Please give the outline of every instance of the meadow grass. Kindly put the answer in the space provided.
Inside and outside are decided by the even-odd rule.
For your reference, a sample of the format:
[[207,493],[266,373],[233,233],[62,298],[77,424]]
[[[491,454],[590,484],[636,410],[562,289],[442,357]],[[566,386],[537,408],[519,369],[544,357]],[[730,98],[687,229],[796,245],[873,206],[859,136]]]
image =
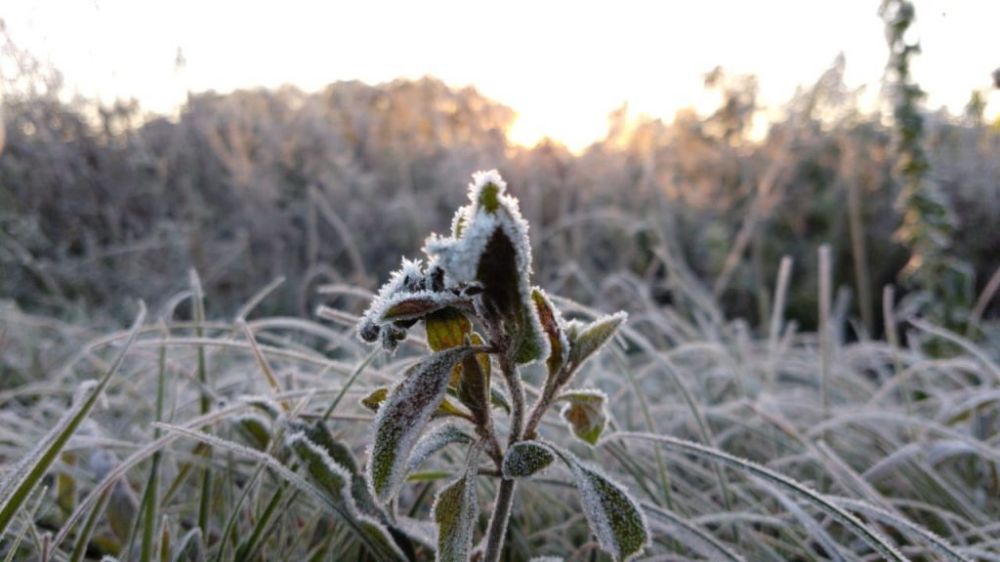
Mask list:
[[[820,560],[1000,560],[1000,419],[1000,372],[996,351],[964,336],[888,309],[889,341],[843,339],[845,318],[830,313],[820,333],[799,333],[780,311],[791,265],[783,267],[766,333],[759,335],[740,320],[727,321],[698,288],[677,283],[674,307],[653,305],[645,286],[626,276],[610,276],[597,290],[629,303],[630,319],[612,345],[583,368],[578,385],[600,388],[610,397],[611,425],[596,448],[574,440],[555,412],[542,417],[539,434],[602,466],[641,502],[653,535],[647,559]],[[393,356],[370,352],[355,336],[356,313],[371,295],[359,287],[330,288],[331,302],[322,319],[255,317],[253,305],[267,296],[256,294],[235,318],[202,317],[197,282],[127,330],[102,335],[3,305],[6,369],[28,382],[0,390],[0,459],[4,460],[0,554],[4,560],[82,560],[113,556],[125,560],[333,560],[379,558],[377,546],[360,535],[299,458],[289,453],[283,434],[296,424],[322,423],[363,464],[374,416],[358,402],[375,388],[390,383],[427,348],[417,326]],[[568,480],[570,470],[553,465],[543,477],[522,482],[512,509],[504,560],[522,560],[545,555],[576,559],[601,558]],[[465,454],[447,445],[427,459],[402,487],[397,506],[410,535],[433,543],[434,527],[427,525],[435,490],[465,471]],[[600,312],[575,301],[553,299],[569,316],[592,320]],[[523,372],[528,397],[541,393],[542,371],[532,366]],[[484,473],[476,479],[481,498],[493,498],[499,481]],[[417,540],[411,557],[434,557]],[[476,522],[476,540],[486,532],[485,514]]]

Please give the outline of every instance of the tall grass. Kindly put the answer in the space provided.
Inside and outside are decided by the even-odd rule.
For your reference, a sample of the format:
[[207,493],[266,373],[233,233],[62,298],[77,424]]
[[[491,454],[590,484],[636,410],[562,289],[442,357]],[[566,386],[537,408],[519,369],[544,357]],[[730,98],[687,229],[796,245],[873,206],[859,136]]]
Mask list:
[[[907,559],[1000,560],[1000,477],[1000,371],[997,350],[893,310],[891,340],[844,340],[843,318],[831,313],[823,335],[797,332],[780,311],[783,286],[796,282],[789,265],[782,269],[775,312],[764,335],[707,310],[702,288],[678,289],[675,307],[656,306],[645,287],[627,275],[611,275],[595,289],[594,302],[630,302],[630,322],[613,353],[604,354],[585,367],[580,384],[603,389],[610,397],[612,428],[600,448],[575,445],[557,416],[542,418],[541,435],[603,465],[641,500],[655,535],[647,554],[655,559],[842,560]],[[198,292],[182,292],[150,322],[105,337],[29,314],[8,303],[2,310],[8,357],[28,357],[32,350],[46,349],[41,365],[8,360],[4,369],[32,374],[32,382],[0,392],[0,449],[6,493],[0,556],[24,559],[95,560],[105,555],[138,560],[181,559],[198,550],[211,559],[353,559],[377,548],[349,530],[283,446],[282,433],[290,422],[322,423],[360,460],[373,417],[358,400],[395,377],[423,348],[419,335],[406,339],[396,356],[368,353],[351,333],[367,292],[340,287],[337,308],[327,310],[324,321],[257,316],[250,306],[236,320],[180,318],[181,303]],[[564,468],[554,468],[550,479],[524,481],[510,518],[508,560],[551,554],[573,560],[591,551],[591,539],[573,492],[561,483]],[[434,490],[465,471],[464,456],[446,447],[427,461],[417,477],[403,486],[399,511],[426,520]],[[103,372],[102,383],[66,422],[59,422],[76,386]],[[45,474],[73,480],[75,492],[71,505],[61,505]],[[951,356],[930,356],[923,351],[933,338],[950,341]],[[591,318],[598,313],[574,300],[559,301],[574,317]],[[542,373],[529,369],[525,377],[527,395],[536,396]],[[113,522],[123,513],[135,514],[124,534]],[[412,555],[425,559],[431,551],[417,540]],[[202,472],[212,474],[212,493],[206,498]],[[494,485],[488,477],[479,479],[488,498]],[[212,397],[202,413],[202,396]],[[487,531],[480,520],[476,537]]]

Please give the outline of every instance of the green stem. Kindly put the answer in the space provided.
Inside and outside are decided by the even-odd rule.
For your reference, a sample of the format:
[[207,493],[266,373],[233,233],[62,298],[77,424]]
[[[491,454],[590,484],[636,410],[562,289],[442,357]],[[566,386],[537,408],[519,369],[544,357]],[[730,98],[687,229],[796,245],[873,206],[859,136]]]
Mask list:
[[[500,557],[513,501],[516,480],[501,479],[497,494],[493,513],[490,520],[484,562],[497,562]],[[507,354],[499,354],[499,362],[502,373],[510,395],[512,406],[508,447],[521,440],[524,425],[525,395],[516,366]]]
[[512,505],[516,481],[512,479],[502,479],[497,493],[495,506],[489,525],[486,551],[483,560],[485,562],[498,562],[500,557]]

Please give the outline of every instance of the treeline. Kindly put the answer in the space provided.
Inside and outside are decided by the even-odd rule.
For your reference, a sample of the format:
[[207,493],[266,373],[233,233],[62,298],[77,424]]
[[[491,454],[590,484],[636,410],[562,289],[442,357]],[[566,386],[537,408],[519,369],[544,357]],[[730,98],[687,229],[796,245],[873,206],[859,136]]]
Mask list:
[[[722,95],[719,109],[710,116],[681,111],[672,122],[630,117],[624,109],[611,115],[607,137],[576,156],[552,141],[529,149],[512,145],[505,137],[516,113],[470,89],[453,89],[432,78],[376,85],[340,81],[315,94],[289,89],[192,94],[176,118],[148,117],[134,102],[108,107],[63,103],[55,91],[8,97],[4,102],[6,144],[0,162],[0,295],[25,307],[61,312],[102,311],[113,315],[132,296],[157,304],[187,284],[187,269],[197,268],[214,305],[228,311],[278,276],[287,280],[268,305],[276,312],[309,313],[319,284],[346,283],[371,287],[404,254],[414,256],[426,232],[445,230],[472,170],[497,167],[523,202],[534,232],[536,270],[543,281],[581,299],[606,290],[610,272],[617,283],[633,278],[647,281],[654,301],[669,302],[673,282],[696,283],[723,304],[723,311],[758,322],[765,317],[779,261],[788,254],[795,262],[789,313],[811,324],[815,308],[815,254],[820,243],[832,245],[838,286],[856,295],[865,290],[874,298],[841,301],[859,319],[861,305],[877,311],[882,285],[893,282],[909,256],[892,238],[900,219],[893,203],[899,189],[893,175],[892,133],[878,116],[859,111],[856,96],[843,85],[841,60],[812,86],[797,93],[761,139],[748,138],[757,106],[755,80],[713,72],[705,84]],[[957,117],[941,113],[927,116],[926,145],[931,174],[957,217],[952,253],[968,265],[969,293],[980,291],[1000,262],[1000,137],[980,111]]]

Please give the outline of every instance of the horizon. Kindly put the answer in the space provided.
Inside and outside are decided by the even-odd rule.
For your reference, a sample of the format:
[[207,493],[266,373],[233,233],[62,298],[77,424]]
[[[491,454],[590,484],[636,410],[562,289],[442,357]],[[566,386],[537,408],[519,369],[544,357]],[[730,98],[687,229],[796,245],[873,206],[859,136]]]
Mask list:
[[[260,3],[242,7],[229,2],[197,7],[191,2],[167,5],[116,0],[85,3],[51,1],[15,1],[3,19],[15,43],[62,73],[68,93],[103,101],[136,98],[145,112],[172,115],[182,105],[188,93],[293,86],[310,93],[336,81],[357,80],[370,84],[431,76],[454,88],[473,86],[484,96],[512,108],[518,115],[507,136],[516,145],[531,146],[548,137],[578,152],[606,135],[608,114],[627,103],[630,116],[642,115],[672,121],[676,112],[690,107],[702,115],[716,107],[717,99],[703,89],[703,75],[719,65],[731,76],[753,74],[759,81],[758,131],[800,87],[811,85],[842,52],[846,60],[845,83],[850,89],[864,88],[859,102],[865,110],[877,110],[887,51],[878,6],[868,2],[826,2],[808,5],[788,0],[769,0],[750,6],[718,0],[674,10],[631,2],[616,10],[556,3],[532,8],[517,2],[497,14],[445,1],[419,7],[393,3],[315,7],[294,3],[276,14]],[[1000,94],[990,88],[990,74],[1000,62],[989,57],[1000,50],[1000,35],[989,33],[990,22],[1000,20],[1000,3],[917,1],[917,28],[923,52],[914,61],[914,77],[929,95],[923,108],[960,114],[974,89],[986,90],[988,117],[1000,116]],[[224,42],[218,31],[229,26]]]

